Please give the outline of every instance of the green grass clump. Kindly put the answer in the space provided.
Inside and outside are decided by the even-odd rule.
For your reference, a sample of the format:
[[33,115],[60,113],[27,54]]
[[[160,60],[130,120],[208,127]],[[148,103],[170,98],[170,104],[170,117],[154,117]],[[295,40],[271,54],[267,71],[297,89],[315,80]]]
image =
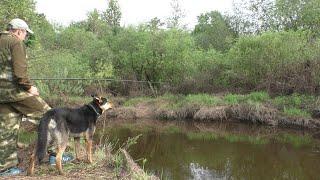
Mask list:
[[152,101],[152,98],[148,97],[136,97],[138,98],[133,98],[129,100],[124,103],[124,106],[129,107],[134,106],[142,102],[148,102]]
[[32,132],[20,131],[18,135],[18,138],[19,142],[26,144],[29,144],[35,141],[37,137],[37,132],[35,131]]
[[213,96],[211,96],[207,94],[198,94],[194,95],[187,95],[184,100],[184,103],[189,104],[195,104],[208,106],[217,105],[221,103],[222,102],[220,98]]
[[247,101],[260,102],[265,102],[269,100],[270,98],[269,94],[266,92],[261,91],[259,92],[253,92],[245,96],[245,98]]
[[314,104],[317,100],[317,98],[313,96],[304,95],[300,95],[295,93],[293,95],[289,96],[279,96],[273,99],[273,104],[274,104],[280,108],[283,107],[292,107],[299,108],[307,106],[311,104]]
[[308,112],[304,110],[296,108],[284,108],[284,110],[283,111],[286,116],[293,117],[298,117],[311,118],[311,114]]
[[249,102],[262,103],[267,101],[271,98],[270,97],[267,92],[260,91],[262,92],[253,92],[249,94],[245,95],[233,94],[229,94],[225,95],[224,99],[223,99],[226,104],[237,104],[245,102]]
[[242,95],[232,94],[228,94],[226,95],[225,95],[223,100],[228,104],[238,104],[244,100],[244,96]]

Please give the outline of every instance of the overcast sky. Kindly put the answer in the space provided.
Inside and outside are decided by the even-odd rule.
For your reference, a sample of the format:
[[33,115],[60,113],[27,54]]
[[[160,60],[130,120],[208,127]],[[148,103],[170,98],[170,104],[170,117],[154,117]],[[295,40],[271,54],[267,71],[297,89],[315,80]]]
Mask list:
[[[50,22],[58,23],[66,26],[73,21],[77,21],[86,19],[87,13],[91,11],[96,8],[100,11],[106,10],[108,2],[108,0],[36,0],[37,4],[36,8],[39,13],[44,13]],[[121,24],[126,26],[131,25],[136,25],[142,22],[146,22],[155,17],[157,17],[164,21],[169,17],[172,11],[170,3],[173,0],[118,0],[121,9],[122,15]],[[184,11],[186,16],[184,22],[189,28],[193,28],[197,21],[197,17],[202,13],[217,10],[223,13],[232,9],[232,0],[180,0],[181,7]]]

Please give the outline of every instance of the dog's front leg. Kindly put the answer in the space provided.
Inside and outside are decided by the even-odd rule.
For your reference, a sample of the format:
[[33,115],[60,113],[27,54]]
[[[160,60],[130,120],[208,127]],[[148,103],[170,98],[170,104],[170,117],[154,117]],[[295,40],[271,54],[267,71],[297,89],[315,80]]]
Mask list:
[[76,159],[79,160],[80,160],[79,154],[81,153],[79,153],[80,145],[80,137],[74,137],[75,149]]
[[86,143],[86,147],[87,157],[88,162],[90,163],[94,162],[92,160],[92,141],[93,143],[92,136],[88,133],[86,133],[85,139]]

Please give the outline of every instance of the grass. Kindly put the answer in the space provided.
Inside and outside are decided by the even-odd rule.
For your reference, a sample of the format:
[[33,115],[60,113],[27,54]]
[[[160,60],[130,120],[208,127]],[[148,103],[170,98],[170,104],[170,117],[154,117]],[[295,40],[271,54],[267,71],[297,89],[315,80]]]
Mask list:
[[307,118],[311,118],[311,114],[308,112],[304,110],[296,108],[287,108],[285,107],[283,111],[283,112],[286,116],[293,117],[300,117]]
[[183,103],[190,104],[195,104],[203,106],[212,106],[217,105],[222,103],[222,100],[220,98],[206,94],[197,94],[195,95],[188,95],[184,98]]
[[222,97],[206,94],[192,94],[184,96],[182,95],[178,95],[166,94],[155,99],[144,97],[138,98],[134,98],[130,100],[125,103],[126,106],[132,106],[142,102],[148,102],[153,101],[160,104],[158,107],[165,110],[178,111],[182,109],[191,109],[189,107],[203,107],[205,106],[210,107],[224,105],[248,104],[255,105],[260,105],[269,107],[273,107],[279,110],[284,115],[290,117],[297,117],[310,118],[311,116],[310,112],[314,109],[318,108],[320,104],[320,98],[314,96],[297,94],[295,93],[289,96],[279,96],[272,98],[269,96],[267,92],[261,91],[256,92],[252,92],[248,94],[244,95],[238,94],[227,94]]
[[130,107],[134,106],[142,102],[151,102],[153,99],[149,97],[136,97],[138,98],[134,98],[130,99],[124,103],[124,106],[129,107]]
[[268,93],[262,91],[260,92],[253,92],[249,94],[245,95],[233,94],[229,94],[225,95],[223,99],[225,104],[236,104],[252,102],[257,103],[262,103],[266,102],[270,100],[270,95],[269,97]]
[[18,137],[18,141],[21,143],[25,144],[29,144],[35,141],[37,137],[37,132],[33,131],[34,132],[28,132],[24,130],[19,130]]

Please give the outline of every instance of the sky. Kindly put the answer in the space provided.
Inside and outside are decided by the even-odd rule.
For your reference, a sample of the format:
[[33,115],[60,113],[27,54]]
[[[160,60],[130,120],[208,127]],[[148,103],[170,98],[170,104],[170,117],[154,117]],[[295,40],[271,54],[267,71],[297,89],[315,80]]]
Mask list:
[[[38,13],[44,13],[49,21],[53,23],[57,23],[66,26],[75,21],[85,20],[88,13],[96,8],[100,11],[105,11],[107,8],[108,0],[36,0],[36,8]],[[132,25],[137,25],[140,23],[147,22],[156,17],[160,18],[164,23],[172,12],[172,8],[170,4],[173,0],[118,0],[122,14],[121,25],[125,26]],[[202,13],[218,10],[222,13],[232,10],[232,0],[179,0],[182,9],[186,16],[183,20],[183,24],[187,25],[188,28],[193,28],[197,21],[197,17]]]

